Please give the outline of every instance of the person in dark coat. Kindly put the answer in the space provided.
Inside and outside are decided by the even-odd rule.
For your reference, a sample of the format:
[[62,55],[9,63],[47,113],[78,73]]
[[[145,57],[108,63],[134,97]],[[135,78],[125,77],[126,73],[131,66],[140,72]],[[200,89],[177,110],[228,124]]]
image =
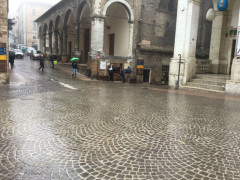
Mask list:
[[57,60],[57,56],[56,55],[52,55],[51,54],[50,59],[52,63],[52,69],[54,69],[54,62],[53,61]]
[[125,71],[126,83],[130,83],[131,73],[132,72],[130,67],[128,65],[128,67]]
[[108,68],[109,75],[110,79],[110,81],[113,81],[114,68],[112,64],[110,64],[110,66]]
[[124,82],[125,76],[125,74],[124,69],[122,69],[120,74],[121,78],[121,81]]
[[9,51],[9,60],[11,68],[12,69],[14,65],[15,53],[14,51]]
[[76,78],[76,76],[78,68],[77,61],[73,61],[72,64],[72,66],[73,70],[72,68],[73,71],[72,78]]
[[43,73],[44,71],[44,59],[42,54],[40,57],[40,64],[39,71],[41,68]]

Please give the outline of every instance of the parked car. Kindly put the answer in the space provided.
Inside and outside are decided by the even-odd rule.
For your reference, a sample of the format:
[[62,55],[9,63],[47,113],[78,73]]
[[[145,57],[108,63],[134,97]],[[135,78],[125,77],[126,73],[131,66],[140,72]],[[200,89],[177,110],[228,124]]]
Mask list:
[[24,54],[21,49],[14,49],[16,59],[17,58],[23,58],[24,56]]
[[35,59],[40,59],[41,54],[42,55],[41,51],[37,50],[32,50],[30,54],[30,59],[34,60]]
[[32,47],[27,47],[26,50],[26,55],[30,56],[28,55],[30,55],[32,50],[36,50]]

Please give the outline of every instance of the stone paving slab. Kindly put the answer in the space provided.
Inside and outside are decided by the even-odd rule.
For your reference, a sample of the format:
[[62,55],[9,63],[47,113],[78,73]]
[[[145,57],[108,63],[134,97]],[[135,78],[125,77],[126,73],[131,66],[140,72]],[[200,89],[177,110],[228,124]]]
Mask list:
[[[28,85],[19,83],[1,87],[0,114],[0,179],[7,180],[31,180],[35,179],[58,180],[77,180],[81,179],[92,180],[139,180],[164,179],[168,180],[189,179],[219,179],[240,180],[240,140],[239,101],[225,98],[217,98],[201,95],[188,94],[184,91],[177,93],[173,91],[150,88],[142,88],[137,85],[131,85],[107,82],[74,80],[68,79],[68,74],[60,71],[53,71],[49,68],[42,74],[34,69],[34,62],[28,61],[29,65],[23,72],[20,64],[11,75],[16,78],[15,75],[19,73]],[[62,86],[59,82],[73,86],[75,90]],[[33,73],[30,79],[27,75],[28,71]]]

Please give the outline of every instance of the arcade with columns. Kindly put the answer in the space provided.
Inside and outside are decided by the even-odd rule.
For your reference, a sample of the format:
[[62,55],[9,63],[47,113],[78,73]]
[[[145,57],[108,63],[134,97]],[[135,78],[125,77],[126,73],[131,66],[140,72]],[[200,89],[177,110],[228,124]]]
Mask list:
[[[212,16],[212,28],[211,37],[209,55],[209,60],[211,65],[208,73],[230,75],[231,79],[226,82],[226,92],[235,93],[240,93],[240,73],[239,75],[240,70],[239,61],[237,55],[237,45],[237,37],[239,37],[240,27],[240,1],[236,0],[228,0],[228,7],[226,11],[219,11],[217,7],[219,0],[213,0],[213,6],[214,8]],[[196,51],[198,32],[200,7],[202,0],[178,0],[177,20],[174,50],[174,56],[171,60],[170,64],[169,81],[169,85],[175,88],[178,84],[178,76],[180,77],[179,86],[182,87],[196,75],[197,71],[197,64]],[[179,74],[179,61],[181,55],[181,59],[180,72]]]
[[[128,0],[81,0],[77,1],[73,0],[62,0],[35,21],[38,23],[39,30],[40,48],[41,51],[48,56],[55,54],[60,55],[62,62],[68,62],[73,57],[78,57],[80,66],[84,69],[91,68],[91,76],[103,76],[107,74],[107,67],[111,62],[120,70],[127,66],[132,66],[133,69],[135,65],[133,55],[133,45],[135,40],[134,33],[134,25],[138,22],[134,22],[134,18],[138,12],[138,10],[133,11],[132,7],[136,7],[140,6],[140,2],[135,2]],[[100,56],[100,61],[96,58]]]

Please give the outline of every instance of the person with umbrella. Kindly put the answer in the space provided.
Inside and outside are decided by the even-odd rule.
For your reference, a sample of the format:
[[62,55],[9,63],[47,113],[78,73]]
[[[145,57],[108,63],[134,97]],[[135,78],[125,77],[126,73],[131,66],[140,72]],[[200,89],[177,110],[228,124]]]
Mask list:
[[72,63],[72,69],[73,73],[72,74],[72,78],[76,78],[77,70],[78,70],[77,61],[80,59],[78,58],[73,58],[70,60]]

